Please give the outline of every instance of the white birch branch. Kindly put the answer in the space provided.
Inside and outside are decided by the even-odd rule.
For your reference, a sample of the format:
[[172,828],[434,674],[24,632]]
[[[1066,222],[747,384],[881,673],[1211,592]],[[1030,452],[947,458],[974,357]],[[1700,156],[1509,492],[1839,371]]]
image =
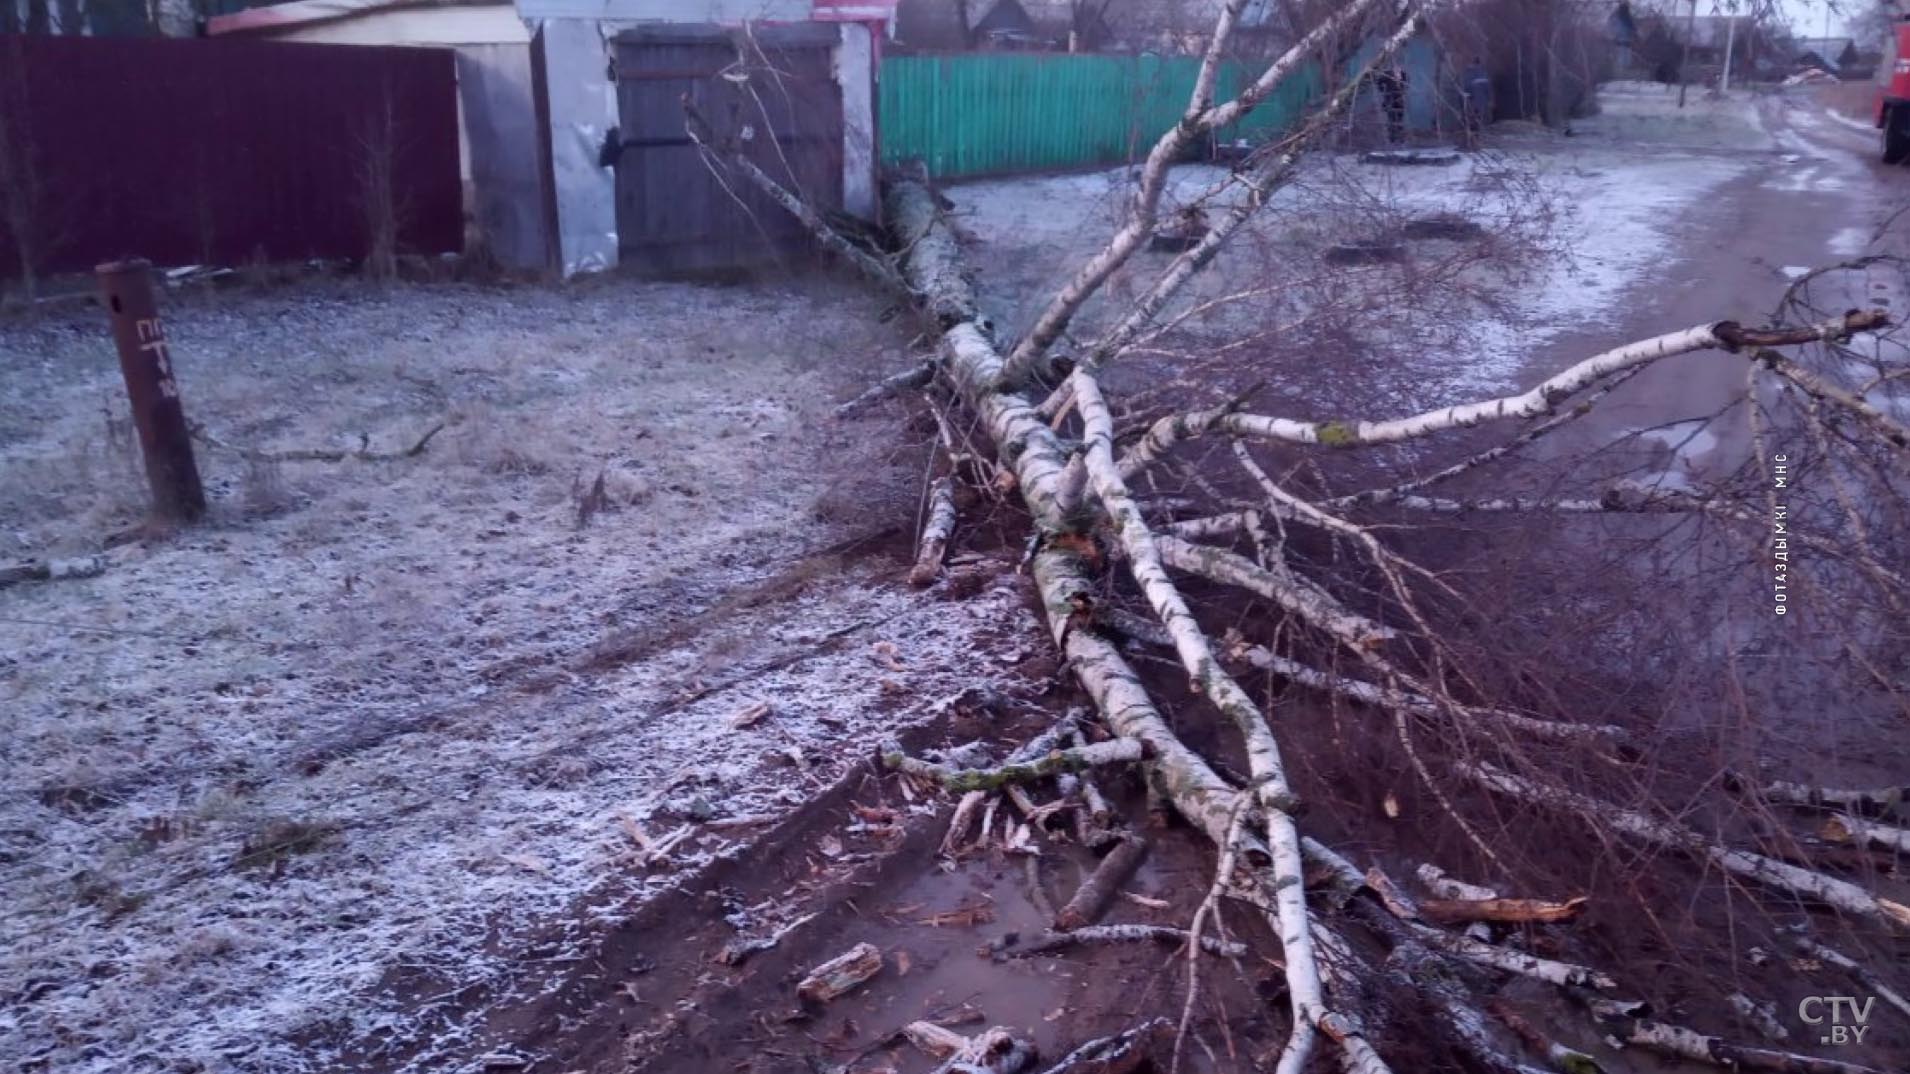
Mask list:
[[1146,752],[1141,741],[1133,738],[1116,738],[1086,746],[1054,750],[1028,760],[982,769],[962,769],[909,757],[893,741],[884,745],[881,754],[884,765],[891,769],[935,781],[951,792],[964,792],[1000,790],[1011,784],[1032,782],[1061,773],[1079,771],[1101,765],[1139,762]]
[[[1380,686],[1364,681],[1328,673],[1275,654],[1263,646],[1253,646],[1240,651],[1239,655],[1252,665],[1318,691],[1335,694],[1360,703],[1388,710],[1405,710],[1415,715],[1437,716],[1441,710],[1440,704],[1423,695]],[[1552,741],[1618,740],[1627,737],[1626,730],[1615,725],[1580,724],[1544,719],[1499,709],[1484,709],[1449,703],[1451,709],[1471,717],[1488,719],[1536,739]]]
[[1661,1055],[1739,1071],[1766,1071],[1775,1074],[1883,1074],[1875,1069],[1856,1064],[1804,1055],[1740,1045],[1677,1025],[1652,1021],[1634,1016],[1622,1005],[1595,1001],[1591,1006],[1594,1014],[1616,1041]]
[[[1340,447],[1393,443],[1491,422],[1548,415],[1564,399],[1608,377],[1673,356],[1711,349],[1735,350],[1747,331],[1729,321],[1694,327],[1627,344],[1583,360],[1522,393],[1469,404],[1457,405],[1387,421],[1306,421],[1235,412],[1217,418],[1209,428],[1215,431],[1285,442]],[[1799,340],[1838,339],[1888,323],[1881,311],[1856,311],[1793,333]],[[1874,412],[1874,408],[1847,397],[1825,396],[1862,413],[1860,406]],[[1781,373],[1798,372],[1792,363],[1780,362],[1771,367]]]
[[1247,590],[1271,600],[1352,647],[1368,651],[1397,636],[1396,631],[1350,611],[1315,584],[1283,568],[1265,568],[1240,555],[1217,547],[1191,544],[1176,537],[1157,535],[1156,539],[1163,562],[1176,569]]
[[1155,229],[1161,199],[1171,167],[1197,139],[1244,117],[1325,44],[1376,7],[1380,0],[1354,0],[1325,18],[1272,63],[1236,98],[1216,108],[1213,104],[1214,88],[1224,51],[1246,0],[1226,0],[1220,11],[1182,118],[1156,141],[1143,164],[1130,216],[1102,250],[1083,264],[1041,312],[1029,332],[1012,351],[1004,373],[1010,386],[1023,380],[1045,356],[1081,308],[1129,258],[1147,242]]
[[1089,483],[1110,517],[1127,556],[1129,569],[1172,639],[1192,685],[1233,721],[1243,738],[1256,799],[1265,811],[1266,836],[1273,863],[1277,925],[1287,957],[1287,974],[1295,1022],[1293,1034],[1276,1068],[1277,1074],[1298,1074],[1310,1054],[1313,1029],[1329,1013],[1313,952],[1304,891],[1299,836],[1289,813],[1296,805],[1274,737],[1261,711],[1224,669],[1164,567],[1162,553],[1120,475],[1113,456],[1113,419],[1093,377],[1083,369],[1073,373],[1074,397],[1082,418]]
[[1655,819],[1563,788],[1544,787],[1487,764],[1458,761],[1457,769],[1487,788],[1506,795],[1582,815],[1631,838],[1701,857],[1732,875],[1901,930],[1910,931],[1910,907],[1878,896],[1854,884],[1756,853],[1724,847],[1711,842],[1689,828]]
[[1301,129],[1286,139],[1278,155],[1236,179],[1245,188],[1241,199],[1190,249],[1179,255],[1115,327],[1106,333],[1082,359],[1082,366],[1092,373],[1126,348],[1195,275],[1205,268],[1240,228],[1265,205],[1272,191],[1291,177],[1307,145],[1347,110],[1372,72],[1388,61],[1418,32],[1419,18],[1410,1],[1399,6],[1400,22],[1360,70],[1329,97]]
[[1802,954],[1841,969],[1865,987],[1874,995],[1881,998],[1904,1014],[1910,1017],[1910,999],[1887,985],[1875,974],[1861,964],[1838,951],[1802,935],[1792,938],[1793,946]]
[[920,537],[917,560],[907,577],[911,584],[919,587],[933,584],[942,572],[942,562],[956,523],[956,510],[953,497],[953,481],[947,477],[940,477],[931,484],[929,495],[929,515]]
[[1871,789],[1851,789],[1827,788],[1792,782],[1773,781],[1758,790],[1759,795],[1769,801],[1792,805],[1880,813],[1891,809],[1910,800],[1910,787],[1899,786]]

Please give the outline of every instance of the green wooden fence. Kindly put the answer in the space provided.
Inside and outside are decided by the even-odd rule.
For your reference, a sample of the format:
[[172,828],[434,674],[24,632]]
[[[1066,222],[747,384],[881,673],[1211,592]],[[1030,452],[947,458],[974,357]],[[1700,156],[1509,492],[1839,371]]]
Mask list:
[[[999,174],[1090,166],[1134,159],[1181,117],[1200,63],[1196,57],[1131,56],[1022,53],[890,56],[882,63],[878,121],[882,158],[885,164],[920,158],[937,178]],[[1310,66],[1290,77],[1236,128],[1221,132],[1222,138],[1253,137],[1288,127],[1320,89],[1319,68]],[[1223,100],[1234,96],[1256,73],[1246,64],[1228,63],[1220,71],[1216,92]]]

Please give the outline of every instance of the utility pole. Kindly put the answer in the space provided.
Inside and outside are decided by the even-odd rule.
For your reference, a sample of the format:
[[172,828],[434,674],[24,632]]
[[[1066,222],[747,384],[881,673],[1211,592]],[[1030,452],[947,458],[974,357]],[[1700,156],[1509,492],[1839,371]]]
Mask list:
[[1695,19],[1698,0],[1692,0],[1687,21],[1687,28],[1682,47],[1679,74],[1679,89],[1678,108],[1685,108],[1687,87],[1690,46],[1695,32]]
[[1727,26],[1727,40],[1721,78],[1721,94],[1729,94],[1734,46],[1736,17],[1735,13],[1727,12],[1726,16]]
[[101,295],[107,307],[157,516],[169,523],[194,522],[206,512],[206,501],[170,360],[169,348],[157,311],[151,283],[151,267],[144,259],[102,264],[96,270]]

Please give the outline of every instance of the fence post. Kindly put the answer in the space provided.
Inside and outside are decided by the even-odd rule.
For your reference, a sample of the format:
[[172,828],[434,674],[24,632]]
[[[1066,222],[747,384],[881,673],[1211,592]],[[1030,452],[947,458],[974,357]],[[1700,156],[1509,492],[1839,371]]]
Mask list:
[[192,522],[205,514],[206,501],[151,285],[151,266],[145,259],[101,264],[95,269],[102,297],[109,311],[121,368],[141,446],[155,513],[165,521]]

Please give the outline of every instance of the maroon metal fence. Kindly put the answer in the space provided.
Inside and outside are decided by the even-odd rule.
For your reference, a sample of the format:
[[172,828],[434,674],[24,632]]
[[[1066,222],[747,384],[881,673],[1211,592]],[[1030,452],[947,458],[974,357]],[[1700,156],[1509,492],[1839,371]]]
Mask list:
[[160,265],[366,257],[394,224],[398,253],[439,253],[461,248],[462,215],[454,57],[449,49],[296,44],[247,40],[98,38],[0,35],[0,278],[19,277],[25,255],[36,273],[88,270],[103,261],[142,256]]

